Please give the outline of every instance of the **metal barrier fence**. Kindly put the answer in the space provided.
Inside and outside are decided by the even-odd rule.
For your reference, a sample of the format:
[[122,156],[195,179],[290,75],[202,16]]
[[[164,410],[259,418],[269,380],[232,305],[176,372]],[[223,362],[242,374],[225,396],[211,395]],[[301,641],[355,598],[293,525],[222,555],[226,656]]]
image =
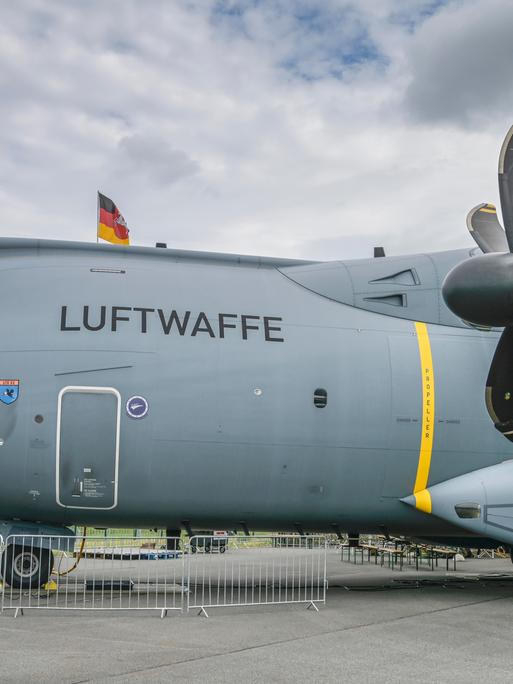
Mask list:
[[217,606],[233,606],[290,603],[304,603],[317,609],[317,604],[326,602],[326,539],[320,536],[215,537],[197,536],[185,541],[178,538],[148,537],[77,537],[20,535],[6,537],[0,567],[3,580],[0,610],[14,610],[15,617],[25,609],[84,610],[159,610],[162,618],[170,611],[187,612],[193,608],[208,617],[206,608]]
[[234,536],[217,538],[197,536],[190,539],[191,554],[188,558],[188,580],[187,609],[199,609],[205,616],[207,607],[295,603],[305,603],[317,609],[316,603],[326,603],[326,562],[327,544],[325,538],[320,536],[291,536],[245,537]]
[[[36,536],[11,536],[6,539],[6,546],[2,558],[2,576],[4,581],[1,610],[14,609],[16,616],[20,610],[34,608],[86,610],[159,610],[163,618],[171,610],[182,610],[184,603],[184,554],[180,547],[180,539],[146,538],[142,540],[126,537],[121,538]],[[168,550],[168,546],[175,546],[175,550]]]

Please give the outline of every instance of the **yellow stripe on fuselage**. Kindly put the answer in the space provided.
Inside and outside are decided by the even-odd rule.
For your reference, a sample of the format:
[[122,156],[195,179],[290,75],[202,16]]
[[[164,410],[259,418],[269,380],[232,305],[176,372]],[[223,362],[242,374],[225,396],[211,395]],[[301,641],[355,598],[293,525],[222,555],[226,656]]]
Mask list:
[[426,513],[431,513],[432,509],[431,495],[428,489],[425,489],[415,493],[415,504],[417,509]]
[[434,373],[431,349],[427,325],[421,322],[416,322],[415,325],[419,350],[421,370],[422,394],[422,422],[421,439],[418,464],[414,490],[417,508],[427,513],[431,513],[431,497],[427,487],[429,475],[434,434],[435,399]]

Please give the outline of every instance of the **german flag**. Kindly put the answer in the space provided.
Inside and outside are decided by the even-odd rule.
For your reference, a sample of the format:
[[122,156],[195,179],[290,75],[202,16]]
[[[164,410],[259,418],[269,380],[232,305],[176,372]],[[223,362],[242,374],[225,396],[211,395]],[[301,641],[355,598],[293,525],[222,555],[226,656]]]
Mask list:
[[97,236],[102,239],[111,243],[118,244],[129,245],[129,231],[125,220],[117,207],[111,199],[98,192],[98,223]]

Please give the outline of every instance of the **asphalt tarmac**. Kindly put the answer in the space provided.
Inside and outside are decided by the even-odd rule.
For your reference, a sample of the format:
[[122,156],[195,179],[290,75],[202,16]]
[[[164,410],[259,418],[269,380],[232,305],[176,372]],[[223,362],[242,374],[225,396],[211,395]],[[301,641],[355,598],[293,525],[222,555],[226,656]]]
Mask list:
[[383,682],[503,682],[511,680],[513,669],[513,567],[509,560],[477,560],[460,562],[456,573],[440,567],[435,571],[391,570],[371,565],[341,564],[338,553],[330,551],[328,569],[330,584],[327,603],[318,613],[301,605],[210,609],[209,618],[175,614],[161,620],[157,612],[121,613],[27,611],[15,620],[12,611],[0,615],[0,682],[181,682]]

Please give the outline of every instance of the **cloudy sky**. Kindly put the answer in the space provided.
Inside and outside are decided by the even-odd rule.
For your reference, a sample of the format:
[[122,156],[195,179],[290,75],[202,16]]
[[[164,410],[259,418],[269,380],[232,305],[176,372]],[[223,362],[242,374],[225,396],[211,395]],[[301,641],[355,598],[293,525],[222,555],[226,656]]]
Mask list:
[[171,247],[323,259],[371,256],[373,245],[384,245],[388,254],[448,249],[472,244],[465,227],[466,211],[483,200],[498,203],[496,172],[499,144],[513,120],[513,3],[507,0],[230,0],[21,0],[0,3],[0,203],[3,235],[94,241],[96,234],[96,193],[98,188],[117,203],[129,224],[133,243],[150,245],[163,240]]

